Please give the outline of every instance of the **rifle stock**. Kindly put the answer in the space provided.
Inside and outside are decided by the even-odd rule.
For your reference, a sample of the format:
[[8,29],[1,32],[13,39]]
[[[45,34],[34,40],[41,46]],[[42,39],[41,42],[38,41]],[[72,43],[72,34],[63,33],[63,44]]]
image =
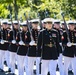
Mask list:
[[66,30],[68,42],[70,42],[69,33],[67,26],[67,24],[64,17],[64,13],[61,13],[64,23],[64,26]]
[[26,19],[28,28],[28,29],[30,33],[31,39],[31,41],[34,41],[34,38],[33,38],[30,26],[30,23],[27,17],[26,16],[25,12],[24,15]]

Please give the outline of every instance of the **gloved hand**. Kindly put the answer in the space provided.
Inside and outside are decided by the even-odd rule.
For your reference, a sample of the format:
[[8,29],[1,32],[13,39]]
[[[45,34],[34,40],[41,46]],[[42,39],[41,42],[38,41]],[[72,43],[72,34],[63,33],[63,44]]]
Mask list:
[[72,45],[71,41],[70,43],[69,41],[67,44],[68,47],[71,47]]
[[19,45],[24,45],[24,42],[23,41],[19,41]]
[[28,44],[31,46],[36,45],[35,41],[32,41]]
[[12,40],[12,44],[16,44],[16,40]]
[[62,45],[61,41],[60,43],[59,43],[61,47]]
[[1,40],[1,44],[4,44],[4,40]]

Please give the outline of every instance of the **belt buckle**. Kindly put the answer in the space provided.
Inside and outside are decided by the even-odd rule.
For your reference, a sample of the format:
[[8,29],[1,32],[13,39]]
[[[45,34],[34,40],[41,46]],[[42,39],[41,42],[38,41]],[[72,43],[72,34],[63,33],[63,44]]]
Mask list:
[[49,47],[52,47],[52,44],[49,44]]
[[50,43],[51,44],[46,44],[44,45],[50,47],[54,46]]

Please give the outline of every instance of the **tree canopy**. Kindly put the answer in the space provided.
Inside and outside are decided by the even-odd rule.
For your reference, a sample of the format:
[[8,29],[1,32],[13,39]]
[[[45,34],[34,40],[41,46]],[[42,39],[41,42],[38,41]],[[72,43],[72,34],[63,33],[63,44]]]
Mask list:
[[[9,18],[10,10],[11,8],[11,14],[12,12],[13,19],[17,19],[16,15],[18,15],[19,18],[22,17],[22,19],[26,19],[24,17],[24,13],[26,13],[26,16],[31,19],[34,18],[38,18],[40,15],[41,19],[42,19],[46,17],[49,17],[61,19],[61,12],[64,12],[65,14],[66,19],[69,19],[67,20],[72,19],[76,19],[76,14],[75,16],[76,10],[76,1],[74,0],[0,0],[0,17],[3,18]],[[10,5],[10,9],[9,7]]]

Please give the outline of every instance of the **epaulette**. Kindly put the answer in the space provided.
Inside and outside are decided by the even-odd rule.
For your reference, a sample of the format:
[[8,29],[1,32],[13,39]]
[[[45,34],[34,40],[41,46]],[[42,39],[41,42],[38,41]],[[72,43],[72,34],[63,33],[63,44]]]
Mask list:
[[42,32],[47,29],[43,29],[39,31]]
[[67,30],[62,31],[65,33],[66,31]]
[[55,29],[52,29],[52,31],[59,32]]
[[9,30],[8,33],[9,33],[13,30]]
[[63,31],[61,28],[60,31]]

